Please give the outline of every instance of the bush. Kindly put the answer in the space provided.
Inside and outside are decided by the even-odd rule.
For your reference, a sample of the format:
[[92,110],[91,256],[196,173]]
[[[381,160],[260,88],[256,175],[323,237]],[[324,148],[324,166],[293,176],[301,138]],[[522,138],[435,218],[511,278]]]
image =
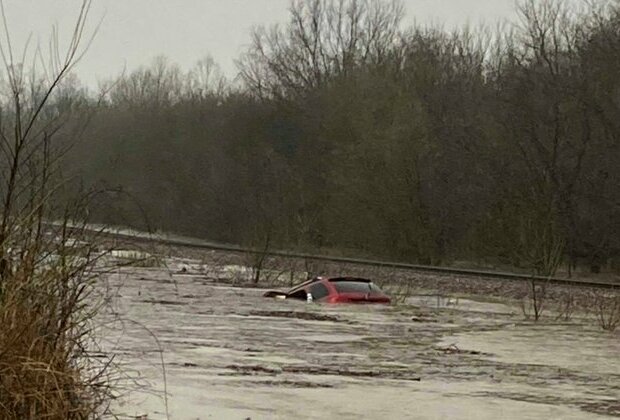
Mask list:
[[[79,123],[73,121],[72,111],[79,105],[61,90],[71,70],[84,52],[81,43],[91,0],[83,0],[67,51],[58,51],[58,31],[51,38],[50,62],[46,64],[40,49],[18,53],[12,49],[4,8],[0,11],[5,36],[0,41],[4,61],[3,84],[0,94],[0,136],[2,140],[0,150],[0,323],[0,419],[83,419],[100,417],[111,394],[107,373],[111,358],[97,354],[92,332],[92,320],[99,307],[95,287],[97,262],[102,255],[92,244],[93,236],[84,226],[76,227],[68,222],[80,219],[92,194],[86,194],[70,205],[63,194],[68,188],[61,175],[60,164],[63,155],[75,140],[72,136],[81,132]],[[42,63],[45,78],[37,73],[31,63]],[[48,221],[58,219],[64,222],[55,224]],[[21,57],[22,61],[13,61],[13,57]]]
[[[82,419],[92,417],[103,410],[103,405],[111,396],[106,369],[111,359],[96,354],[92,334],[92,319],[98,308],[95,281],[97,277],[95,266],[100,254],[93,253],[91,244],[80,245],[78,249],[67,247],[68,236],[59,240],[46,239],[40,234],[39,239],[32,241],[30,247],[5,256],[0,301],[0,407],[3,419]],[[17,243],[29,242],[22,236],[17,239]]]

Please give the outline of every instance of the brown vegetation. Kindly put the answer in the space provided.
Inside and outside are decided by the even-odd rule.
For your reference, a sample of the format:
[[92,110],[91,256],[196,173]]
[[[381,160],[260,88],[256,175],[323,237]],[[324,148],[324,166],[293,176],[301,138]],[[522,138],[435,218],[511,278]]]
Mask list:
[[[4,83],[0,101],[0,201],[2,208],[0,228],[0,416],[4,419],[78,419],[95,418],[104,411],[111,395],[107,368],[112,361],[104,354],[99,354],[93,338],[92,319],[100,303],[94,284],[97,274],[94,270],[98,261],[105,253],[96,248],[93,235],[87,233],[79,222],[85,214],[91,194],[82,195],[78,200],[57,200],[65,185],[59,162],[82,125],[70,123],[75,98],[63,97],[62,85],[84,51],[83,39],[90,1],[84,0],[66,52],[59,51],[57,30],[51,40],[50,63],[43,59],[41,50],[16,52],[11,45],[7,18],[2,8],[3,37],[0,41]],[[40,63],[39,72],[28,64],[32,62]]]

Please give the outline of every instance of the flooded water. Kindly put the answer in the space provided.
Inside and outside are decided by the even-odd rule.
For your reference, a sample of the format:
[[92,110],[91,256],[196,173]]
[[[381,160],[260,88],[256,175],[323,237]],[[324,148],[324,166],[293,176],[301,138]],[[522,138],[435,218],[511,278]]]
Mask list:
[[599,419],[620,417],[620,336],[599,331],[591,321],[535,324],[524,322],[518,308],[502,302],[485,302],[472,297],[448,298],[422,295],[410,298],[403,305],[333,306],[261,298],[263,290],[215,284],[197,270],[177,275],[155,268],[127,268],[109,277],[110,286],[118,291],[113,312],[106,315],[105,346],[118,354],[132,383],[132,392],[124,396],[114,408],[125,419],[147,414],[149,419],[325,419],[535,419]]

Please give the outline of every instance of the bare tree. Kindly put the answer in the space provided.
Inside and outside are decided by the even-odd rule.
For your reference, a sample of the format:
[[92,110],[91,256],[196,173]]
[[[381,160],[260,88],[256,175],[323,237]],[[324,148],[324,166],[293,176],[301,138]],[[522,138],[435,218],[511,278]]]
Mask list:
[[[68,46],[62,52],[56,28],[50,41],[49,60],[45,60],[40,48],[30,51],[27,46],[19,55],[13,48],[7,16],[1,1],[2,33],[0,52],[6,78],[0,112],[0,195],[2,203],[2,217],[0,225],[0,258],[2,269],[0,284],[0,320],[3,326],[0,336],[0,405],[5,418],[59,418],[74,419],[95,418],[105,410],[112,392],[106,371],[111,362],[106,355],[100,356],[92,339],[92,320],[99,306],[95,285],[97,264],[103,256],[96,248],[96,238],[88,233],[81,222],[89,195],[85,195],[70,204],[62,205],[57,198],[65,185],[59,163],[67,149],[67,141],[58,141],[68,133],[63,132],[69,96],[61,88],[91,43],[86,27],[92,1],[84,0],[81,4]],[[65,102],[63,106],[52,105],[60,99]]]
[[240,74],[245,84],[259,96],[280,97],[290,94],[298,95],[325,85],[332,78],[346,75],[357,66],[364,63],[379,62],[386,59],[393,46],[399,39],[400,24],[403,14],[403,6],[399,0],[313,0],[308,2],[296,0],[291,2],[289,23],[284,29],[277,26],[268,29],[260,26],[253,32],[251,46],[239,62]]

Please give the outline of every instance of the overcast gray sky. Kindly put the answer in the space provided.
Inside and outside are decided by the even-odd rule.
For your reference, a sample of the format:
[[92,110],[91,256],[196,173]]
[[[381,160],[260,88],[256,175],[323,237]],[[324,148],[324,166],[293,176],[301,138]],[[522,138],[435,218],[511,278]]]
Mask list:
[[[164,55],[185,68],[190,67],[194,62],[208,54],[212,55],[228,76],[235,75],[233,60],[237,57],[249,40],[249,32],[253,26],[286,22],[289,0],[95,0],[90,16],[93,28],[101,19],[101,26],[89,52],[80,64],[76,71],[81,79],[90,86],[96,86],[97,80],[103,80],[119,74],[125,68],[129,71],[141,65],[149,63],[156,55]],[[20,48],[29,34],[33,34],[33,41],[47,42],[52,24],[58,23],[62,34],[68,35],[81,0],[5,0],[5,8],[16,48]],[[407,11],[407,23],[443,22],[447,27],[467,23],[477,24],[483,21],[490,22],[514,17],[514,0],[404,0]]]

